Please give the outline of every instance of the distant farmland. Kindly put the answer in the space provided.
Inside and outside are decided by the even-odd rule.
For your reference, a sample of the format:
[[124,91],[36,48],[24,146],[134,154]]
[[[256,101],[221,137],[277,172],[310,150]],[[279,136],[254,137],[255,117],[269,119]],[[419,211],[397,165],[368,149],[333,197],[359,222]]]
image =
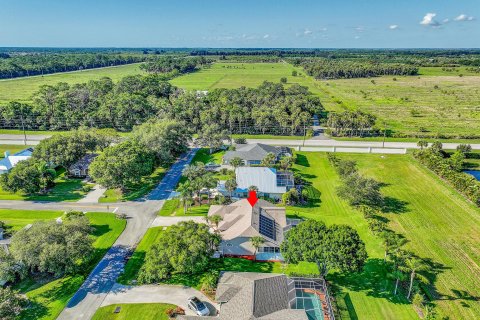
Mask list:
[[80,71],[53,74],[42,76],[27,77],[12,79],[0,80],[0,104],[14,100],[23,101],[29,101],[33,93],[42,85],[53,85],[59,82],[65,82],[71,84],[86,82],[90,80],[96,80],[106,76],[111,78],[116,81],[125,76],[142,73],[144,72],[138,68],[140,64],[133,64]]
[[[480,134],[480,76],[474,76],[473,73],[459,68],[453,71],[445,71],[440,68],[420,68],[420,76],[400,77],[387,76],[372,78],[325,80],[316,80],[304,74],[303,70],[286,63],[216,63],[210,68],[176,78],[171,83],[182,88],[193,90],[210,90],[216,88],[236,88],[241,86],[254,87],[266,80],[277,82],[283,77],[287,78],[289,84],[298,83],[309,87],[311,92],[320,96],[326,109],[330,111],[338,111],[357,108],[375,114],[379,120],[376,124],[383,129],[383,121],[386,121],[387,128],[397,134],[401,133],[410,135],[421,134],[431,135],[444,134],[451,136],[460,135]],[[296,69],[301,75],[294,77],[290,74]]]

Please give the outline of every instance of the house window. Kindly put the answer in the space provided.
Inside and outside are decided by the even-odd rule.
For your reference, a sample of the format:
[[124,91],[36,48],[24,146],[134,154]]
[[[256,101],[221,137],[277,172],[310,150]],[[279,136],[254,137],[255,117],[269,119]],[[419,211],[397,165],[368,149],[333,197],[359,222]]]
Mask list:
[[260,247],[258,251],[262,253],[280,253],[280,248],[278,247]]

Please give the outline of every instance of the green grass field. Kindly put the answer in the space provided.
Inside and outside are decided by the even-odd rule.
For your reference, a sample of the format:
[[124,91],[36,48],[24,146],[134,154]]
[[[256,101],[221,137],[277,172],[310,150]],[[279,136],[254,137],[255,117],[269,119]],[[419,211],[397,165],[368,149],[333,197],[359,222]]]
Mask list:
[[0,209],[0,221],[3,221],[7,227],[7,231],[16,231],[36,221],[45,220],[52,220],[62,216],[64,212],[58,211],[36,211],[28,210],[6,209]]
[[352,209],[347,202],[337,196],[336,189],[340,182],[335,171],[328,161],[325,153],[297,153],[297,163],[294,168],[302,173],[306,179],[312,183],[312,192],[317,198],[310,207],[287,207],[287,215],[320,220],[328,225],[335,224],[348,224],[357,230],[361,238],[365,243],[369,258],[366,264],[365,271],[359,274],[344,276],[337,274],[330,274],[328,278],[336,288],[337,298],[347,297],[345,304],[348,308],[348,316],[352,319],[418,319],[412,307],[400,296],[393,296],[392,282],[386,281],[386,271],[383,264],[383,250],[380,239],[372,235],[363,216],[356,210]]
[[26,145],[14,145],[4,144],[0,144],[0,158],[4,158],[4,155],[6,151],[9,151],[11,155],[12,154],[16,153],[32,146]]
[[[91,320],[128,320],[132,319],[153,320],[167,320],[170,318],[165,314],[168,309],[176,308],[176,305],[166,304],[144,303],[140,304],[117,304],[111,305],[104,307],[99,308]],[[117,307],[121,308],[119,313],[113,313]]]
[[112,78],[112,80],[117,81],[125,76],[143,73],[143,71],[139,69],[139,64],[131,64],[120,66],[103,68],[80,71],[53,74],[42,76],[36,76],[12,79],[0,80],[0,104],[14,100],[27,102],[30,101],[32,94],[42,85],[53,85],[59,82],[65,82],[71,84],[86,82],[90,80],[96,80],[106,76]]
[[91,224],[94,228],[92,235],[95,240],[93,244],[95,249],[92,260],[87,269],[81,274],[66,276],[44,284],[28,279],[19,284],[18,288],[27,295],[31,302],[31,307],[22,314],[21,319],[36,319],[51,320],[56,319],[74,293],[79,289],[88,274],[113,244],[118,237],[123,231],[126,225],[126,221],[117,219],[114,214],[108,213],[87,213],[87,216],[90,220]]
[[339,157],[352,159],[358,161],[360,170],[368,175],[376,178],[387,185],[383,190],[384,194],[405,203],[404,212],[389,214],[390,226],[396,231],[405,235],[410,242],[407,246],[421,257],[429,259],[436,265],[436,273],[434,283],[436,291],[432,290],[432,295],[438,297],[436,301],[443,316],[448,316],[452,319],[480,319],[479,293],[480,289],[480,209],[468,202],[457,192],[447,185],[432,173],[420,165],[410,156],[386,156],[382,158],[377,155],[342,155]]

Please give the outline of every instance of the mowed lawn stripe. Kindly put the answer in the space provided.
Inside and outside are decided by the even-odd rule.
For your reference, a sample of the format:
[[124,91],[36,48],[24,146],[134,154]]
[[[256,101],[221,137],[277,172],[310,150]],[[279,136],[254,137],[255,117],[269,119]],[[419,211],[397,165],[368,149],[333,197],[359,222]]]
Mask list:
[[298,215],[302,217],[324,221],[327,225],[336,224],[346,224],[355,228],[366,245],[369,258],[366,267],[366,271],[359,274],[346,276],[334,274],[327,276],[333,285],[338,287],[342,293],[337,298],[345,301],[349,316],[353,319],[417,319],[418,317],[411,306],[401,296],[393,297],[392,282],[385,282],[385,272],[382,261],[384,252],[379,238],[372,235],[368,228],[367,224],[361,213],[354,209],[345,201],[337,196],[336,189],[340,182],[337,174],[328,161],[325,153],[297,152],[297,161],[293,169],[300,171],[307,180],[311,182],[313,187],[320,192],[320,201],[311,207],[287,207],[287,213],[291,215]]
[[437,264],[437,274],[434,281],[438,298],[436,302],[444,316],[452,316],[457,319],[480,319],[480,306],[478,302],[480,289],[480,210],[466,200],[456,191],[425,168],[417,163],[411,156],[396,156],[392,155],[382,158],[377,155],[341,155],[341,157],[356,160],[362,172],[387,184],[382,191],[387,195],[406,202],[406,212],[388,215],[393,229],[404,234],[409,241],[407,247],[421,257],[430,259]]

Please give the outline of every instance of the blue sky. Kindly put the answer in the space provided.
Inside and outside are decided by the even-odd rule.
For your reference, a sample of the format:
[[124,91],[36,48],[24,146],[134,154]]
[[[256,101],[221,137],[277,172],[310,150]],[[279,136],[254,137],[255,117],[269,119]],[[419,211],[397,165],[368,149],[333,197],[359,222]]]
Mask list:
[[296,47],[319,48],[430,48],[480,48],[480,0],[318,0],[314,1],[296,0],[169,0],[129,0],[0,0],[0,46],[113,47]]

